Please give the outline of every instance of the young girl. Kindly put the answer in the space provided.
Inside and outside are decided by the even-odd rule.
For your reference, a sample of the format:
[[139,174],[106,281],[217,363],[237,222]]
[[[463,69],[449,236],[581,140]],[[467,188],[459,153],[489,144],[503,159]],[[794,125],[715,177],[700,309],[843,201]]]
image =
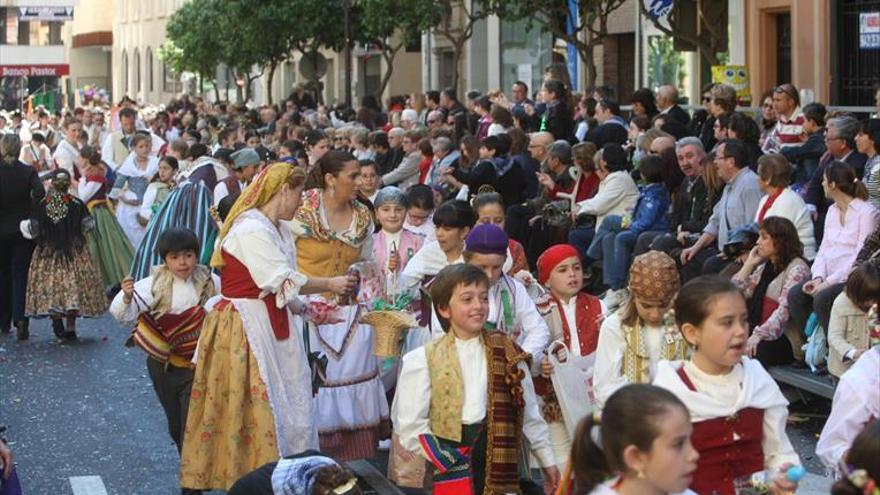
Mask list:
[[[600,321],[603,310],[599,298],[579,291],[584,283],[580,256],[576,248],[568,244],[559,244],[551,247],[538,258],[538,282],[549,290],[549,296],[537,306],[550,330],[551,344],[547,352],[554,352],[560,342],[569,357],[583,367],[582,371],[591,373],[585,379],[585,397],[577,397],[572,400],[586,400],[591,395],[592,367],[584,358],[594,355],[598,342]],[[571,449],[571,440],[567,431],[553,386],[549,378],[554,372],[553,366],[546,355],[541,360],[541,377],[535,379],[536,390],[542,399],[542,413],[550,428],[550,437],[556,458],[557,466],[564,467]]]
[[848,450],[845,457],[845,463],[842,458],[840,461],[843,478],[836,482],[831,489],[831,495],[880,495],[880,465],[877,461],[880,456],[880,420],[874,420],[864,431],[857,436]]
[[870,260],[861,264],[849,276],[843,293],[837,296],[832,307],[827,336],[829,350],[828,363],[828,371],[838,378],[870,348],[870,326],[873,322],[869,321],[868,311],[880,301],[880,264],[875,260]]
[[772,472],[773,492],[797,490],[797,483],[786,479],[786,470],[801,463],[785,432],[788,403],[774,381],[759,362],[745,357],[744,353],[749,331],[748,314],[745,298],[730,281],[718,276],[703,276],[693,280],[684,286],[675,301],[675,318],[683,336],[694,351],[688,361],[661,361],[658,365],[654,384],[670,390],[688,406],[694,426],[693,443],[701,455],[691,488],[701,494],[733,495],[739,487],[749,486],[752,475],[766,470]]
[[81,152],[81,162],[80,167],[83,171],[83,177],[78,186],[78,196],[87,206],[90,213],[94,219],[95,228],[86,234],[88,245],[94,261],[98,268],[105,288],[109,288],[119,284],[128,273],[134,256],[134,250],[112,211],[112,205],[106,200],[109,188],[106,176],[107,165],[100,160],[100,156],[94,148],[86,147]]
[[138,246],[146,231],[145,227],[140,224],[137,217],[148,185],[158,170],[158,158],[150,155],[151,145],[151,138],[149,134],[139,133],[132,138],[132,151],[116,172],[116,179],[109,197],[114,200],[118,201],[116,215],[129,240],[133,246]]
[[602,325],[598,340],[594,376],[597,404],[600,408],[615,390],[629,383],[649,383],[655,375],[657,363],[662,359],[684,359],[687,354],[687,345],[668,314],[680,284],[679,275],[675,262],[666,254],[656,251],[650,251],[635,258],[630,270],[629,298],[618,311],[608,316]]
[[373,202],[376,218],[381,227],[379,231],[373,234],[373,257],[377,265],[386,272],[389,292],[399,293],[396,278],[421,248],[425,239],[419,234],[403,229],[403,225],[407,207],[406,195],[398,188],[393,186],[387,186],[377,193]]
[[[94,224],[84,203],[69,193],[71,173],[64,169],[58,169],[53,173],[50,189],[31,220],[23,225],[23,233],[26,237],[37,240],[37,247],[34,251],[29,270],[26,304],[26,315],[32,317],[51,317],[54,334],[63,341],[76,340],[75,323],[77,317],[98,317],[106,311],[107,303],[98,272],[87,245],[85,234]],[[62,319],[66,317],[66,329]]]
[[[472,205],[477,217],[477,224],[493,224],[503,229],[505,228],[505,212],[504,201],[501,195],[493,192],[480,194],[473,200]],[[523,246],[517,241],[513,239],[509,239],[509,244],[507,252],[507,258],[503,267],[503,272],[511,276],[515,276],[523,270],[528,271],[528,264]]]
[[687,408],[676,396],[661,388],[645,384],[632,384],[619,389],[608,400],[600,420],[598,415],[583,419],[576,430],[570,461],[570,475],[565,476],[557,494],[564,495],[669,494],[678,493],[694,495],[687,487],[692,483],[699,456],[691,442],[692,428]]
[[166,156],[159,160],[158,170],[156,175],[146,189],[138,216],[138,221],[141,226],[146,227],[153,216],[159,209],[164,201],[168,196],[176,183],[175,178],[179,167],[177,159],[171,156]]
[[435,226],[433,220],[433,214],[436,202],[431,187],[423,184],[417,184],[410,187],[407,193],[407,216],[403,227],[407,230],[424,235],[427,241],[432,241],[436,240]]
[[464,248],[464,242],[470,230],[474,225],[476,218],[473,210],[467,202],[459,200],[451,200],[440,205],[434,213],[433,218],[436,240],[426,242],[402,271],[401,278],[401,289],[406,290],[414,290],[422,283],[435,276],[441,269],[450,264],[464,262],[462,255]]
[[548,441],[547,427],[539,412],[525,354],[504,333],[484,330],[488,309],[488,279],[482,271],[470,265],[454,265],[445,268],[438,274],[431,288],[434,309],[439,315],[446,334],[442,339],[427,344],[405,355],[398,387],[397,411],[395,424],[404,448],[425,457],[434,467],[433,495],[458,495],[519,493],[519,447],[524,434],[544,471],[545,494],[556,488],[559,476]]

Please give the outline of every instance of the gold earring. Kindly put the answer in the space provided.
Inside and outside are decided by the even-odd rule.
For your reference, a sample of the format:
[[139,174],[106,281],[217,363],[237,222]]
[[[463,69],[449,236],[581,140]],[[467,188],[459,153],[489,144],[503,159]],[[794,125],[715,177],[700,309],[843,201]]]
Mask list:
[[638,470],[637,473],[638,479],[643,479],[645,478],[644,473],[642,470]]

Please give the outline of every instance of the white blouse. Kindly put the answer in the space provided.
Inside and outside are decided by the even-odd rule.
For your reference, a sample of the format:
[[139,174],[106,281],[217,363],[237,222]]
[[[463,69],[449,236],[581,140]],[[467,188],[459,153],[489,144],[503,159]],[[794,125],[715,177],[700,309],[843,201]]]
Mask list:
[[[604,320],[600,330],[597,346],[594,376],[594,384],[598,403],[601,407],[615,391],[629,383],[622,366],[627,344],[622,328],[622,324],[619,313],[615,312]],[[650,359],[649,375],[654,376],[657,364],[661,356],[664,328],[646,325],[646,346]]]
[[[152,276],[149,276],[136,282],[134,288],[136,295],[129,304],[125,304],[124,295],[121,291],[116,294],[109,308],[109,312],[120,324],[128,326],[133,325],[142,311],[147,311],[153,303],[152,287],[153,283]],[[199,304],[199,296],[191,278],[185,280],[173,277],[170,314],[179,314]],[[218,293],[220,289],[220,278],[212,273],[213,280]]]

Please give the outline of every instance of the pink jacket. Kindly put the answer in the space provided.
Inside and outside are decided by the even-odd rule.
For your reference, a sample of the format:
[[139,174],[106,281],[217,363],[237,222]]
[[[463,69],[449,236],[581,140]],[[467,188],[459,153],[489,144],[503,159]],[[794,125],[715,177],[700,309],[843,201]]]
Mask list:
[[[401,265],[398,268],[398,273],[402,272],[408,262],[422,246],[425,239],[422,235],[403,229],[401,232],[399,249]],[[387,267],[388,254],[386,250],[386,242],[384,230],[381,230],[373,234],[373,258],[379,268],[385,270]]]

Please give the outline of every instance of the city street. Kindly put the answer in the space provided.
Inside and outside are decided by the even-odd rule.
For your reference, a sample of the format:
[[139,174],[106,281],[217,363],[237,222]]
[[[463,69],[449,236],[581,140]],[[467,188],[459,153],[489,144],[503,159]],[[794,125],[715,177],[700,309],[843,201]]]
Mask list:
[[[48,320],[32,320],[30,341],[18,343],[13,335],[0,337],[0,423],[8,426],[8,435],[17,463],[25,495],[177,494],[177,456],[174,445],[165,430],[165,419],[146,373],[144,353],[140,349],[123,347],[128,332],[106,316],[96,320],[81,320],[79,328],[80,341],[72,345],[60,345],[54,340]],[[811,474],[822,474],[822,469],[812,454],[818,433],[824,421],[823,417],[791,423],[789,429],[791,438]],[[798,493],[827,494],[827,483],[812,477]],[[828,401],[811,405],[810,410],[827,411]],[[385,459],[381,456],[371,462],[384,473]],[[374,493],[387,493],[387,489],[377,488]]]

